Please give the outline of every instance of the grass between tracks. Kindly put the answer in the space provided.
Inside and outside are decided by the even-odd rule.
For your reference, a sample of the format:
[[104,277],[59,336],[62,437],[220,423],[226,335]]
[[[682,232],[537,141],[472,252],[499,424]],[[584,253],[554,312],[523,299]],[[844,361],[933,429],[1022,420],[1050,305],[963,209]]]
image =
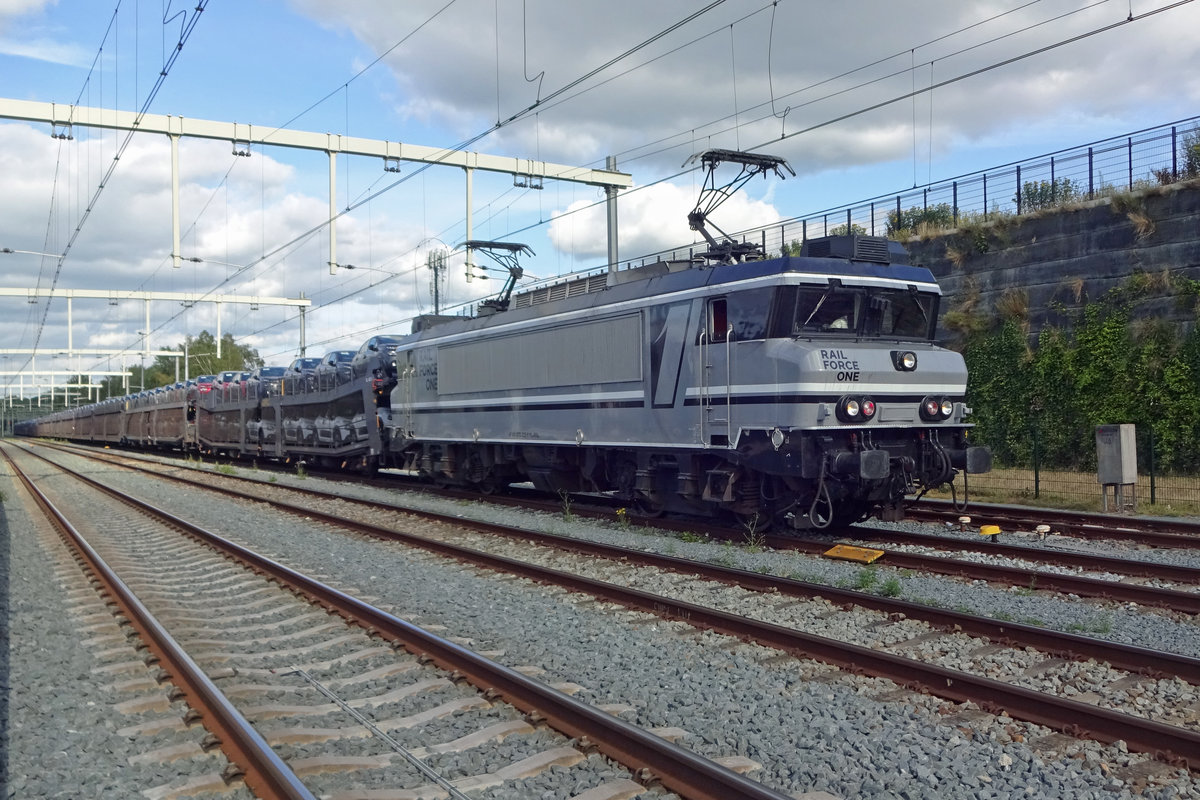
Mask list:
[[[969,476],[967,485],[971,499],[982,502],[1003,503],[1085,511],[1102,511],[1104,506],[1104,492],[1094,473],[1079,473],[1042,470],[1037,476],[1032,469],[996,469],[989,473]],[[1132,499],[1126,491],[1126,506],[1133,500],[1135,513],[1150,516],[1200,516],[1200,478],[1192,476],[1155,476],[1153,491],[1148,476],[1140,475]],[[926,495],[931,498],[950,499],[950,491],[936,491]],[[955,488],[961,501],[964,484],[961,474],[955,481]],[[1108,487],[1109,511],[1117,510],[1113,490]]]

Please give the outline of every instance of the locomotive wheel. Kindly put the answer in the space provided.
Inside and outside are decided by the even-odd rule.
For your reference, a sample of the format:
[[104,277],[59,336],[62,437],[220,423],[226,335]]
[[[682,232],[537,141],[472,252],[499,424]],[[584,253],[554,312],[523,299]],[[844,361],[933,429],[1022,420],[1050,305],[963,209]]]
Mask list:
[[860,506],[843,504],[838,506],[834,509],[826,529],[837,529],[849,527],[862,519],[864,515],[863,509]]
[[639,492],[635,494],[633,501],[633,505],[637,514],[645,518],[653,519],[661,517],[665,511],[665,503],[652,499]]
[[740,528],[749,536],[767,533],[774,528],[775,520],[772,515],[760,511],[751,513],[734,512],[733,516]]

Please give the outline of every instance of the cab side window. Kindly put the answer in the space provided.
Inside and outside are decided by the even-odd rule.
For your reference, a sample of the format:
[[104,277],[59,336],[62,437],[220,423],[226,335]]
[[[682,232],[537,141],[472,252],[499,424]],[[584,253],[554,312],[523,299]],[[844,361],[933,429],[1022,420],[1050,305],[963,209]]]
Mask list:
[[729,328],[727,299],[723,297],[709,300],[707,317],[708,323],[708,340],[713,343],[721,343],[726,342]]

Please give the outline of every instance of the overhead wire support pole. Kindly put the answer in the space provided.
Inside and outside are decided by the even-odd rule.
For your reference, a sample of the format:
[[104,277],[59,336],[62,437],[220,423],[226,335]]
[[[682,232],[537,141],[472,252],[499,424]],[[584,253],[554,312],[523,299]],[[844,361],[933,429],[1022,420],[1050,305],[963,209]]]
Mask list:
[[[619,259],[618,236],[617,203],[617,188],[609,185],[605,190],[606,195],[608,259],[610,272],[616,272]],[[611,155],[606,158],[606,170],[616,172],[616,157]]]
[[171,149],[171,179],[172,223],[172,264],[175,269],[181,268],[182,262],[181,255],[180,210],[179,193],[180,189],[179,170],[179,134],[169,134]]
[[622,189],[632,186],[632,177],[627,174],[511,157],[372,139],[327,134],[236,123],[196,119],[178,116],[143,114],[139,120],[135,113],[0,97],[0,118],[47,123],[53,126],[67,125],[125,130],[235,142],[240,146],[257,144],[341,153],[379,158],[384,165],[390,167],[400,160],[465,168]]
[[[338,267],[336,247],[337,240],[336,233],[336,223],[338,215],[336,204],[336,152],[332,147],[327,150],[328,160],[329,200],[329,274],[334,275]],[[333,135],[329,136],[332,146]]]

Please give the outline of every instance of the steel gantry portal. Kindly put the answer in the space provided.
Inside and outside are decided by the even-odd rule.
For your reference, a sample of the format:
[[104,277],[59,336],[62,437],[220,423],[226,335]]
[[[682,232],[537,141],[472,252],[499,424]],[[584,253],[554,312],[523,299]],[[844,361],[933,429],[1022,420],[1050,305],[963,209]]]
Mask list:
[[472,177],[475,170],[506,173],[527,181],[557,180],[597,186],[606,190],[608,210],[608,250],[611,270],[617,262],[616,199],[618,190],[632,186],[631,175],[617,172],[615,159],[609,157],[604,171],[526,159],[340,135],[292,130],[266,125],[193,119],[180,116],[142,114],[89,107],[0,98],[0,118],[49,123],[54,135],[68,137],[73,126],[156,133],[168,136],[171,142],[172,246],[173,266],[181,267],[180,242],[178,141],[182,136],[228,141],[236,154],[249,155],[249,145],[267,145],[327,152],[329,159],[329,273],[337,272],[336,221],[339,215],[335,197],[336,157],[339,153],[380,158],[385,170],[396,171],[400,161],[461,167],[466,175],[466,227],[464,241],[472,239]]
[[[36,393],[38,377],[51,377],[51,393],[56,388],[53,379],[58,376],[93,375],[123,375],[125,370],[115,372],[96,369],[60,370],[38,370],[36,359],[63,355],[69,360],[79,356],[112,357],[137,352],[142,358],[161,357],[175,358],[177,366],[180,358],[186,358],[185,353],[174,350],[150,349],[149,336],[151,330],[150,301],[174,301],[186,306],[213,302],[216,306],[216,357],[221,358],[221,309],[223,304],[244,304],[255,308],[259,306],[283,306],[296,308],[300,315],[300,352],[305,350],[305,313],[312,303],[311,299],[250,295],[230,295],[183,292],[159,292],[71,289],[38,289],[0,288],[0,298],[23,298],[32,304],[43,298],[65,299],[67,303],[67,346],[65,350],[58,348],[0,348],[0,356],[23,355],[31,357],[31,370],[0,371],[0,376],[23,376],[18,387],[10,381],[4,388],[9,397],[16,389],[24,399],[26,388],[23,377],[28,374],[32,381],[28,388]],[[73,332],[73,301],[103,299],[111,304],[120,300],[143,300],[146,327],[138,333],[143,345],[135,352],[127,348],[75,348]],[[186,359],[184,365],[184,379],[188,377]]]

